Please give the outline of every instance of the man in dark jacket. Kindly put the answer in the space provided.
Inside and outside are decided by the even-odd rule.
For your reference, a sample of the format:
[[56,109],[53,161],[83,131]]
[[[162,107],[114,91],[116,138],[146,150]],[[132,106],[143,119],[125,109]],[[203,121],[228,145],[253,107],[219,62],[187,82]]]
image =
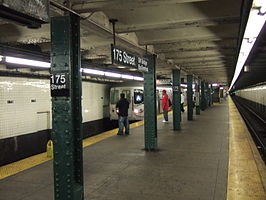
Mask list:
[[129,134],[129,130],[128,113],[129,103],[127,99],[126,100],[125,95],[126,94],[122,93],[120,95],[120,100],[117,102],[116,107],[117,113],[119,117],[118,120],[119,130],[117,134],[118,135],[123,135],[123,129],[125,126],[125,134],[127,135]]

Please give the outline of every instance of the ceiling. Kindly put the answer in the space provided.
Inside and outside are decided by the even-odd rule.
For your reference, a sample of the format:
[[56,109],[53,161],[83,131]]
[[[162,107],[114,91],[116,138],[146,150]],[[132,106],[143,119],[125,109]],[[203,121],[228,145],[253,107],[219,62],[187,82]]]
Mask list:
[[[192,73],[195,77],[209,82],[230,83],[234,72],[238,49],[238,40],[242,0],[126,0],[72,0],[67,2],[62,0],[51,0],[50,9],[50,16],[63,15],[64,12],[54,5],[58,4],[65,6],[78,13],[82,16],[81,25],[81,44],[82,60],[90,65],[101,68],[123,71],[130,73],[139,73],[133,72],[128,69],[119,69],[111,65],[111,55],[110,44],[113,43],[112,32],[112,25],[108,19],[116,19],[119,21],[115,25],[116,29],[117,45],[123,48],[138,54],[143,55],[148,51],[157,55],[157,64],[156,69],[158,77],[165,78],[170,78],[172,69],[182,69],[182,76]],[[0,44],[15,47],[21,47],[29,49],[34,49],[40,55],[49,55],[50,49],[50,24],[44,24],[38,29],[32,29],[2,20],[0,22]],[[6,52],[2,49],[0,53],[5,54]]]

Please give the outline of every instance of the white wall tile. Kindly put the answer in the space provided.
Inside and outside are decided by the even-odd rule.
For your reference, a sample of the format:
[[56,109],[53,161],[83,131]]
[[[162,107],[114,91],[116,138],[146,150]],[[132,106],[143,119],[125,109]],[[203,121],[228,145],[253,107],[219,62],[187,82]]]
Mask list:
[[[0,77],[0,139],[10,137],[31,133],[49,128],[51,128],[51,122],[52,118],[51,113],[51,101],[49,85],[49,80],[14,77]],[[109,100],[109,86],[105,84],[100,84],[88,82],[82,82],[83,95],[82,108],[83,122],[86,122],[101,119],[107,115],[104,111],[104,106],[108,106]],[[12,104],[7,103],[8,100],[14,100]],[[36,102],[31,102],[32,98],[36,100]]]

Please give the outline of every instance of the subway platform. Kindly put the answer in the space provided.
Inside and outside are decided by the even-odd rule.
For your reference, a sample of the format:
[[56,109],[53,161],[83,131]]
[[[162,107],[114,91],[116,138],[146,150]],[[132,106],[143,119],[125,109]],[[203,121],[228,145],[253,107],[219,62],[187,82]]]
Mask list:
[[[199,115],[195,116],[193,121],[186,121],[186,113],[182,113],[182,131],[174,131],[171,117],[169,123],[163,123],[161,118],[158,118],[158,140],[159,152],[147,152],[143,150],[144,144],[143,123],[132,125],[129,136],[115,136],[116,130],[86,140],[88,147],[84,148],[84,187],[86,200],[203,200],[250,200],[265,200],[265,181],[266,173],[265,166],[262,162],[250,137],[246,135],[246,128],[230,98],[229,107],[227,101],[212,106]],[[52,161],[48,161],[41,164],[7,177],[0,179],[0,200],[54,200]],[[2,172],[13,167],[16,171],[16,164],[5,168],[1,167]],[[236,125],[232,120],[239,120]],[[238,137],[238,129],[241,133]]]

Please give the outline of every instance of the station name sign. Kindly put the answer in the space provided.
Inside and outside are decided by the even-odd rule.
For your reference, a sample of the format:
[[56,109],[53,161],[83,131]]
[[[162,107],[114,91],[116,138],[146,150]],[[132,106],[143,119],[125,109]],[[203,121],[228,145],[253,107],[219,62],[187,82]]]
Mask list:
[[135,55],[122,49],[117,47],[113,45],[111,45],[112,63],[113,64],[121,65],[139,70],[139,71],[148,72],[148,65],[149,61],[147,58],[143,58]]
[[57,73],[55,74],[51,74],[50,77],[50,82],[51,96],[54,97],[69,97],[70,93],[69,82],[69,74],[67,73]]

